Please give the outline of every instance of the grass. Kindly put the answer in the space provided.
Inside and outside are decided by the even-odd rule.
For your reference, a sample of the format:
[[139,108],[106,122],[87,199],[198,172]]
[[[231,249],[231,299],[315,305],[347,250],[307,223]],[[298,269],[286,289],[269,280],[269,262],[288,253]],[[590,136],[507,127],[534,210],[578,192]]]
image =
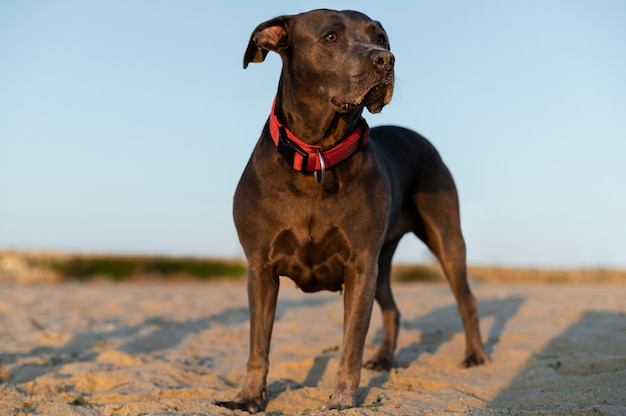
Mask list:
[[[157,256],[139,256],[49,253],[0,251],[0,282],[55,282],[107,280],[117,282],[129,281],[162,280],[175,281],[188,280],[243,279],[246,275],[245,261],[238,259],[227,259]],[[470,266],[468,272],[470,280],[488,283],[564,283],[583,282],[592,283],[615,282],[626,283],[626,270],[598,268],[574,269],[553,269]],[[429,264],[394,264],[391,279],[397,282],[425,282],[444,283],[445,279],[438,263]]]
[[[626,282],[626,270],[602,268],[548,269],[550,268],[521,268],[509,267],[475,266],[469,265],[468,270],[469,281],[477,281],[487,283],[586,283]],[[438,263],[421,265],[410,265],[406,264],[394,265],[392,272],[392,280],[403,282],[445,282],[445,277]]]
[[69,255],[67,256],[54,256],[38,258],[30,262],[33,268],[47,269],[52,271],[59,276],[59,281],[88,281],[102,279],[118,282],[134,280],[161,279],[177,280],[186,279],[206,280],[222,278],[243,278],[246,274],[245,264],[241,261],[204,258],[185,258],[158,256],[117,256],[95,255]]
[[473,266],[468,268],[468,275],[475,280],[488,283],[606,283],[610,282],[617,283],[622,283],[626,282],[626,270],[603,268],[587,268],[565,269],[535,268],[490,267],[486,266]]
[[[238,260],[233,260],[202,258],[183,258],[160,256],[117,256],[95,255],[67,255],[36,258],[30,261],[32,266],[51,270],[58,276],[60,281],[77,281],[108,280],[116,282],[135,280],[158,279],[181,280],[187,279],[206,280],[221,278],[244,278],[246,274],[245,262]],[[431,282],[444,281],[443,273],[436,263],[431,265],[394,265],[392,272],[392,279],[401,282]]]
[[393,281],[404,282],[432,282],[445,281],[445,278],[441,269],[438,264],[415,264],[411,265],[407,264],[397,264],[392,267],[391,277]]

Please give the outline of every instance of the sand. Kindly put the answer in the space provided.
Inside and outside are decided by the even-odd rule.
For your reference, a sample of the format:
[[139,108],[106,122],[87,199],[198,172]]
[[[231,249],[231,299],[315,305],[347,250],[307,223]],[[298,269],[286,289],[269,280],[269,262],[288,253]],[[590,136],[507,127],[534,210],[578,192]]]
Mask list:
[[[402,324],[394,368],[385,373],[363,370],[357,408],[330,412],[320,412],[330,392],[336,373],[342,330],[342,304],[337,293],[303,294],[287,279],[282,282],[272,345],[266,414],[279,415],[331,414],[362,415],[626,415],[626,284],[612,283],[522,284],[472,283],[479,302],[482,333],[492,362],[485,366],[465,370],[459,366],[465,344],[453,297],[445,283],[394,284],[394,294],[402,312]],[[244,381],[249,329],[245,283],[240,282],[13,284],[0,284],[0,415],[215,415],[246,414],[215,407],[214,401],[232,399]],[[375,309],[366,345],[366,356],[372,355],[380,336],[380,313]]]

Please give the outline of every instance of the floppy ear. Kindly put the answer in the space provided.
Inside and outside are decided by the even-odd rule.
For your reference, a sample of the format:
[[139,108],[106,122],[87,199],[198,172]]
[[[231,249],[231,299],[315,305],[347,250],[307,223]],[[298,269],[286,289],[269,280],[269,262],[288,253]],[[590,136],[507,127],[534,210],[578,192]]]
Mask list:
[[243,67],[246,68],[250,62],[258,63],[263,62],[268,52],[271,51],[277,52],[283,49],[287,46],[287,35],[290,21],[293,16],[280,16],[260,24],[252,32],[248,46],[244,56]]

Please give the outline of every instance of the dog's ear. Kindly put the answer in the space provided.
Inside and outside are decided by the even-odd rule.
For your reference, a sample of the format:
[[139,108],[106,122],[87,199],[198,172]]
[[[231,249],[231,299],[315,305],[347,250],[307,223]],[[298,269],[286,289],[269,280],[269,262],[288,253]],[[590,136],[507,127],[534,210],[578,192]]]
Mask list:
[[252,32],[248,46],[244,56],[243,67],[246,68],[250,62],[258,63],[263,62],[268,52],[271,51],[278,52],[287,46],[287,34],[292,16],[280,16],[260,24]]

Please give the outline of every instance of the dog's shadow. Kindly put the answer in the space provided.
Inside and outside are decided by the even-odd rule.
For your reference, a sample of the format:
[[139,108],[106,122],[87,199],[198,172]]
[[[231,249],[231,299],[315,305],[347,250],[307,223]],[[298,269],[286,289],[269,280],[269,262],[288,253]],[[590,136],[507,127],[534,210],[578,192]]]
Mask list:
[[[47,373],[56,371],[60,365],[78,361],[83,362],[95,361],[102,350],[99,346],[105,345],[113,340],[122,340],[121,344],[114,349],[129,354],[159,354],[177,346],[189,335],[209,329],[216,324],[235,327],[249,321],[248,305],[242,304],[232,306],[212,315],[196,319],[189,319],[183,322],[171,322],[161,317],[148,316],[141,322],[135,325],[127,325],[112,321],[112,328],[99,330],[87,329],[74,332],[70,340],[60,347],[36,347],[28,351],[16,353],[0,352],[0,363],[9,368],[4,374],[4,380],[14,384],[27,383]],[[288,310],[305,307],[317,307],[335,301],[335,297],[310,297],[304,300],[279,299],[277,303],[276,316],[277,321]],[[29,362],[24,364],[12,365],[21,360],[33,361],[36,357],[45,364],[33,364]],[[203,362],[210,362],[212,357],[208,354],[198,359]]]
[[[422,334],[419,342],[412,342],[401,347],[395,354],[392,369],[406,369],[424,353],[433,353],[442,345],[451,339],[457,333],[463,333],[463,326],[455,303],[445,307],[436,309],[425,315],[401,324],[401,329],[419,330]],[[486,354],[491,357],[494,347],[498,343],[508,321],[516,315],[524,300],[520,297],[510,297],[502,299],[489,299],[478,302],[478,309],[481,321],[489,318],[494,319],[487,334],[484,346]],[[368,390],[372,387],[382,387],[389,379],[390,371],[385,371],[371,378],[368,384]],[[379,329],[374,339],[375,343],[379,343],[382,337],[382,329]],[[460,364],[462,356],[460,352],[459,357]]]
[[[422,335],[418,342],[412,342],[400,347],[395,356],[391,371],[407,368],[419,358],[422,353],[433,353],[442,345],[451,339],[457,333],[463,333],[463,328],[456,304],[436,309],[423,316],[401,323],[401,330],[419,330]],[[485,351],[490,356],[498,343],[508,321],[516,315],[524,299],[520,297],[512,297],[503,299],[489,299],[477,302],[481,320],[492,319],[493,321],[486,336]],[[299,383],[292,380],[281,380],[273,382],[268,387],[268,399],[276,398],[283,392],[289,389],[297,389],[303,387],[317,387],[328,368],[329,362],[336,357],[332,354],[327,354],[316,357],[303,382]],[[371,378],[366,386],[359,388],[357,395],[357,406],[363,405],[370,389],[374,387],[382,387],[389,379],[391,372],[385,371]],[[383,328],[379,328],[373,338],[375,345],[381,342]],[[460,352],[459,359],[460,364],[462,356]]]

